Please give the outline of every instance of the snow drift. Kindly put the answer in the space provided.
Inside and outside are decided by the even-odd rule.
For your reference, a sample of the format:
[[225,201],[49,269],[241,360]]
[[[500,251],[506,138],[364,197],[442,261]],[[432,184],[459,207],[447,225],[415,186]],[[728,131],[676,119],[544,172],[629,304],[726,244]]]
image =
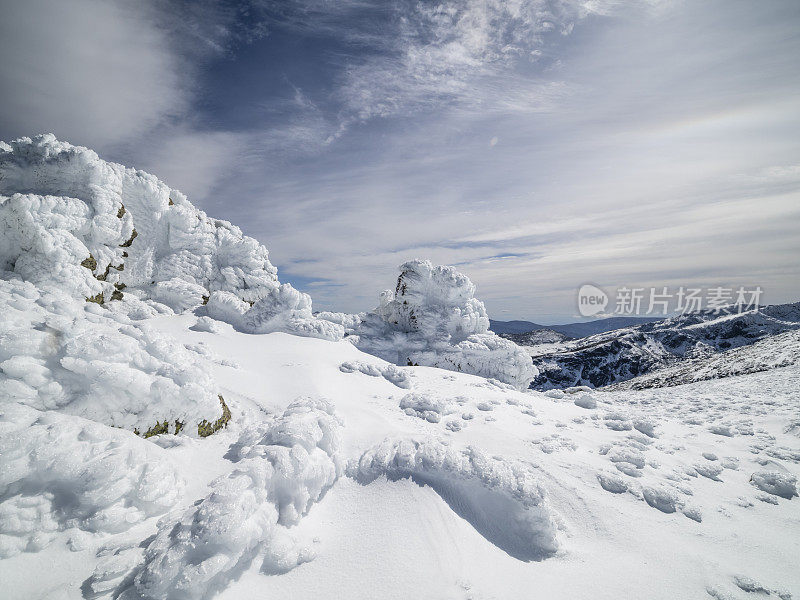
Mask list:
[[380,304],[375,310],[362,316],[322,313],[320,317],[344,326],[350,335],[349,339],[361,350],[399,365],[417,365],[437,367],[492,378],[525,389],[537,374],[529,355],[513,343],[489,331],[489,320],[484,304],[474,296],[476,288],[469,278],[449,266],[433,266],[430,261],[414,260],[402,264],[395,291],[387,290],[380,295]]
[[487,456],[475,448],[456,451],[437,439],[422,442],[406,439],[389,439],[363,454],[358,462],[349,467],[348,474],[364,485],[382,476],[392,480],[410,478],[421,485],[429,485],[447,502],[454,511],[472,524],[478,532],[495,545],[517,559],[525,561],[546,559],[557,551],[556,526],[533,468],[523,463]]

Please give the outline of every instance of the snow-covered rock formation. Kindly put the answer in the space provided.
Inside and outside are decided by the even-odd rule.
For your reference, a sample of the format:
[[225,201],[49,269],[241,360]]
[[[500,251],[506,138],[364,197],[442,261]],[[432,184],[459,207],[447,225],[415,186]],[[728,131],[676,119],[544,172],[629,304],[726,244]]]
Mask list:
[[79,551],[90,534],[116,534],[130,529],[147,518],[165,513],[180,499],[185,483],[163,449],[150,442],[88,420],[51,411],[41,411],[15,403],[1,403],[0,408],[0,454],[2,461],[0,472],[0,559],[23,552],[36,552],[48,546],[60,531],[71,530],[70,546],[73,551]]
[[93,151],[58,141],[50,134],[0,144],[0,306],[5,317],[0,324],[0,401],[19,402],[38,410],[56,410],[148,436],[181,431],[196,436],[207,436],[226,424],[231,415],[214,380],[188,349],[142,321],[152,316],[192,310],[229,323],[243,331],[257,333],[279,331],[334,340],[343,337],[343,327],[312,316],[310,297],[278,281],[276,268],[269,262],[267,249],[229,223],[210,218],[190,204],[185,196],[147,173],[103,161]]
[[432,366],[496,379],[524,390],[537,374],[529,355],[513,343],[489,331],[489,319],[483,303],[475,297],[475,286],[468,277],[447,266],[433,266],[430,261],[414,260],[401,265],[395,291],[387,290],[381,293],[379,306],[373,311],[364,315],[346,315],[334,313],[320,313],[320,317],[345,326],[351,340],[359,349],[399,365],[413,365]]
[[178,313],[207,304],[208,316],[231,321],[235,327],[251,332],[281,331],[330,339],[341,339],[342,328],[312,317],[310,297],[280,282],[263,246],[227,222],[210,218],[191,204],[184,195],[150,174],[101,160],[94,151],[57,141],[51,134],[0,144],[0,269],[11,272],[45,290],[57,289],[74,297],[102,304],[121,302],[113,309],[148,317],[165,306]]
[[226,421],[226,410],[219,396],[219,388],[211,375],[183,345],[148,324],[134,321],[123,313],[107,310],[95,303],[86,303],[57,290],[46,291],[13,276],[7,280],[0,279],[0,305],[3,317],[0,321],[0,405],[19,403],[41,411],[55,410],[146,435],[182,430],[191,436],[205,435]]

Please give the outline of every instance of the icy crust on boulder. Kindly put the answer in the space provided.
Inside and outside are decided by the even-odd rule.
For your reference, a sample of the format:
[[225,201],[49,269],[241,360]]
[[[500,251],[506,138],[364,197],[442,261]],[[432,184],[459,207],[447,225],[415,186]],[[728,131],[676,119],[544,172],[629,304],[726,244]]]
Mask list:
[[389,480],[410,478],[418,484],[430,486],[461,516],[468,521],[487,539],[512,556],[521,560],[541,560],[554,554],[558,549],[557,528],[534,469],[525,463],[490,457],[473,447],[461,450],[454,449],[438,439],[419,441],[408,439],[389,439],[364,453],[358,461],[348,467],[348,475],[365,485],[384,475]]
[[400,272],[395,291],[386,290],[381,294],[379,307],[358,319],[349,319],[338,313],[320,313],[320,317],[342,324],[351,335],[350,339],[359,349],[399,365],[417,365],[437,367],[496,379],[524,390],[537,374],[529,355],[512,342],[504,339],[489,331],[489,319],[483,303],[474,297],[475,287],[468,277],[447,266],[433,266],[430,261],[414,260],[400,266]]
[[336,481],[342,472],[339,456],[339,423],[330,404],[322,399],[302,398],[294,402],[271,424],[245,431],[233,450],[238,465],[231,473],[216,480],[212,485],[212,491],[176,523],[165,518],[159,525],[159,531],[145,551],[144,564],[134,579],[134,590],[129,590],[130,597],[161,599],[196,599],[208,597],[225,586],[261,552],[266,551],[262,571],[272,574],[286,571],[313,558],[311,551],[294,544],[287,529],[296,524]]
[[210,218],[193,206],[181,192],[172,189],[150,174],[101,160],[94,151],[60,142],[48,134],[0,145],[0,270],[13,272],[40,287],[59,288],[78,298],[103,303],[129,296],[160,303],[179,313],[205,304],[213,292],[224,292],[239,302],[237,313],[248,317],[234,324],[252,332],[285,330],[302,335],[341,339],[342,329],[327,322],[317,323],[312,314],[310,297],[278,282],[277,269],[269,262],[267,249],[228,222]]
[[43,412],[18,404],[2,404],[0,408],[0,451],[3,467],[0,471],[0,559],[22,552],[36,552],[50,544],[57,532],[75,528],[74,538],[91,533],[117,533],[125,531],[147,518],[165,513],[182,497],[184,482],[162,449],[127,432],[115,430],[87,420],[50,411]]
[[202,363],[180,343],[145,323],[135,322],[122,313],[108,311],[93,303],[77,302],[65,293],[38,289],[32,283],[15,278],[0,281],[0,375],[0,407],[17,402],[38,410],[53,410],[87,418],[107,425],[145,434],[159,423],[166,425],[164,432],[175,433],[177,421],[182,424],[182,433],[197,436],[199,423],[214,422],[222,416],[217,384]]

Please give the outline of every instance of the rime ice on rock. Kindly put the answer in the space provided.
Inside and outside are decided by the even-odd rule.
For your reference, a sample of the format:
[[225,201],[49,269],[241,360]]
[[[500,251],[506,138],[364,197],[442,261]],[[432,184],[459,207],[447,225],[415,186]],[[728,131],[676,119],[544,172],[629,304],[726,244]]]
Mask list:
[[[181,192],[172,189],[152,175],[102,160],[91,150],[61,142],[48,134],[0,145],[0,269],[10,271],[44,289],[58,289],[80,299],[104,305],[117,301],[114,309],[149,317],[164,305],[179,313],[207,304],[212,294],[225,294],[224,303],[217,299],[214,306],[234,304],[234,310],[209,312],[210,317],[235,319],[234,325],[250,332],[281,331],[330,339],[341,339],[343,327],[313,318],[310,297],[278,281],[277,270],[270,262],[266,248],[226,221],[212,219],[192,205]],[[141,306],[143,300],[150,304],[149,310]]]
[[350,339],[359,349],[400,365],[420,365],[437,367],[497,379],[524,390],[537,373],[529,355],[513,343],[489,331],[489,319],[483,303],[474,297],[475,287],[468,277],[448,266],[433,266],[430,261],[414,260],[401,265],[395,292],[385,290],[380,296],[380,304],[375,310],[359,318],[335,313],[320,313],[320,317],[343,325],[351,335]]

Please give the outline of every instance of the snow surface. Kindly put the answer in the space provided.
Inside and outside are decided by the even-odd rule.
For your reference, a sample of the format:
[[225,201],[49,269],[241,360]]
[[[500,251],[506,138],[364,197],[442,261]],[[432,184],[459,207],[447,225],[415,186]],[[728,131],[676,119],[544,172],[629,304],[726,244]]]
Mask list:
[[[249,336],[223,324],[220,334],[194,330],[195,316],[158,316],[145,323],[189,346],[205,343],[212,356],[226,356],[237,368],[197,356],[217,382],[234,415],[229,427],[204,440],[168,435],[143,440],[128,432],[54,412],[36,413],[93,425],[107,442],[120,439],[123,449],[150,448],[167,473],[178,472],[187,485],[166,486],[179,499],[165,516],[146,516],[126,476],[116,498],[139,518],[125,530],[80,525],[80,512],[35,521],[12,539],[20,553],[0,561],[0,572],[9,598],[38,598],[57,590],[64,597],[169,597],[202,597],[203,590],[219,590],[219,598],[303,597],[394,598],[422,597],[665,598],[748,597],[735,581],[753,581],[764,588],[797,594],[800,582],[795,566],[800,500],[790,494],[800,470],[800,417],[797,404],[798,366],[663,389],[602,392],[577,389],[550,395],[518,391],[478,377],[423,367],[398,367],[360,352],[352,345],[280,334]],[[32,469],[25,481],[72,481],[73,467],[54,462],[47,480]],[[405,411],[401,406],[444,407],[438,422]],[[390,367],[407,375],[410,390],[376,374]],[[4,490],[1,504],[22,512],[19,502],[32,496]],[[79,443],[79,435],[64,427],[57,455]],[[320,421],[339,438],[337,453],[328,451]],[[93,486],[110,488],[111,471],[97,468]],[[27,543],[32,534],[46,534],[46,548]],[[575,406],[586,394],[594,397],[596,409]],[[21,455],[38,448],[13,440]],[[14,417],[15,428],[26,430],[28,418]],[[349,465],[345,477],[337,476],[337,465]],[[280,506],[290,507],[282,521]],[[95,506],[82,499],[76,506]]]
[[[800,363],[663,388],[598,391],[582,385],[545,393],[517,389],[532,373],[511,345],[493,347],[472,285],[455,271],[416,261],[404,268],[400,287],[373,313],[354,318],[314,317],[302,296],[279,284],[260,247],[193,210],[183,198],[148,175],[99,161],[93,153],[44,137],[0,146],[2,234],[4,269],[0,282],[0,575],[3,599],[284,598],[556,598],[740,599],[800,597],[800,508],[797,479],[800,474]],[[200,228],[171,244],[175,205]],[[222,418],[221,395],[231,413],[227,426],[201,439],[197,427]],[[89,296],[110,292],[127,276],[123,299],[87,302]],[[96,275],[121,258],[136,260],[98,281]],[[393,352],[389,361],[362,350],[348,338],[363,336],[369,352]],[[168,431],[147,438],[135,434],[166,420]],[[406,366],[405,358],[425,358],[448,367]],[[136,280],[132,273],[152,267],[147,278]],[[343,340],[333,331],[360,329]],[[79,266],[91,254],[97,266]],[[128,247],[129,232],[142,230]]]

